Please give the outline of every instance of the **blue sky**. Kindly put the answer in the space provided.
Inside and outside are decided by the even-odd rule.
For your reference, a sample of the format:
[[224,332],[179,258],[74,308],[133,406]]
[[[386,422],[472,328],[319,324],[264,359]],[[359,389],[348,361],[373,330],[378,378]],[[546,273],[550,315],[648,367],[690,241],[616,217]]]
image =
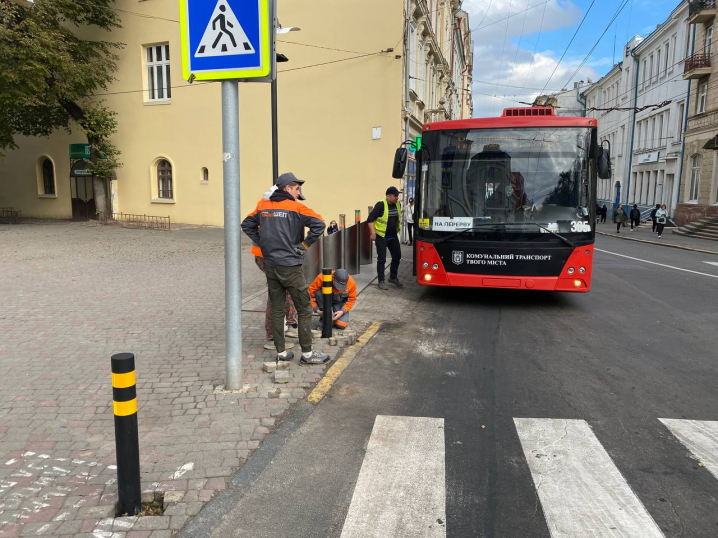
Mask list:
[[[587,54],[625,0],[596,0],[578,34],[566,52],[566,47],[591,4],[591,0],[464,0],[461,8],[470,14],[470,24],[474,41],[474,116],[497,116],[505,106],[521,106],[516,101],[532,101],[548,81],[547,92],[570,86],[576,81],[591,78],[595,81],[611,69],[614,57],[614,37],[616,61],[620,60],[621,49],[634,34],[646,36],[668,17],[673,9],[679,4],[678,0],[629,0],[614,23],[606,33],[584,66],[578,69]],[[561,63],[557,64],[565,50],[565,55]]]

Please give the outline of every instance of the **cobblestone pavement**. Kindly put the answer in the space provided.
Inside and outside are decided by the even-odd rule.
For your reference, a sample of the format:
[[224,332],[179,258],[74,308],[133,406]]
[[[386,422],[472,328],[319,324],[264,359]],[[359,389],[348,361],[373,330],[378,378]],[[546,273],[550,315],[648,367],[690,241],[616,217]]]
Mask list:
[[[291,366],[289,383],[275,386],[270,375],[262,371],[262,360],[272,360],[274,352],[264,350],[263,312],[243,312],[245,392],[229,394],[216,391],[224,381],[224,270],[222,230],[191,229],[169,232],[122,229],[63,222],[0,226],[0,467],[0,537],[31,536],[64,536],[125,538],[170,537],[218,491],[226,488],[227,480],[290,409],[320,379],[325,368]],[[135,353],[136,359],[143,491],[164,493],[165,515],[134,518],[112,518],[117,494],[109,355],[126,351]],[[249,255],[243,257],[243,290],[249,297],[264,286],[264,279]],[[334,357],[338,347],[323,347]],[[364,326],[356,320],[355,330]]]
[[672,233],[675,228],[666,228],[660,240],[656,234],[652,232],[652,224],[650,221],[641,225],[632,231],[629,226],[622,228],[620,233],[616,233],[616,224],[607,219],[607,222],[597,224],[597,232],[624,240],[634,240],[653,242],[666,246],[670,246],[674,245],[687,249],[695,249],[718,254],[718,241],[713,241],[708,239],[684,236]]

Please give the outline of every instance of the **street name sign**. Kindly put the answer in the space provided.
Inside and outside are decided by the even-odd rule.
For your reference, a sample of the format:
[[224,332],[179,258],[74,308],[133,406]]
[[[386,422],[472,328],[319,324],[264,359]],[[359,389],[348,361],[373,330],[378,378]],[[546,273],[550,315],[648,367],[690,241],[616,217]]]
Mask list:
[[273,0],[180,0],[180,29],[183,78],[188,81],[233,80],[255,81],[259,79],[270,80],[273,73],[275,49]]

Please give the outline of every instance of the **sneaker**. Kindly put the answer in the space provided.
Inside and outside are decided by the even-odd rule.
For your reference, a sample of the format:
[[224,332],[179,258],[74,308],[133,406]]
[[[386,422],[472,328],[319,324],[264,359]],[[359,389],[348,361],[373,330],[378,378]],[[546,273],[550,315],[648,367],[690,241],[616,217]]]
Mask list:
[[384,290],[388,290],[388,287],[383,280],[381,281],[379,281],[378,286],[379,289]]
[[293,338],[297,338],[299,337],[297,329],[293,328],[289,328],[285,333],[285,337]]
[[[270,350],[274,350],[275,348],[273,341],[269,341],[265,344],[264,345],[264,349]],[[291,349],[296,346],[295,345],[294,343],[286,343],[285,345],[285,349]]]
[[661,235],[656,236],[659,238],[661,238]]
[[315,349],[310,352],[304,353],[300,356],[299,363],[301,365],[318,365],[325,364],[331,360],[329,356],[318,351]]
[[277,362],[284,361],[282,362],[287,362],[293,360],[294,356],[294,353],[290,351],[289,352],[285,350],[284,352],[280,353],[277,354]]
[[388,281],[393,284],[395,285],[399,288],[403,288],[405,286],[397,279],[399,278],[389,278]]

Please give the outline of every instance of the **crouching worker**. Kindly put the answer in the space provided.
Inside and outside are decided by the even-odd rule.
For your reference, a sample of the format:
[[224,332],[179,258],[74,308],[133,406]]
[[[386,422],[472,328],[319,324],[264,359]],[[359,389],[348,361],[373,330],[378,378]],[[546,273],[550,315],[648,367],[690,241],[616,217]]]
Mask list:
[[[332,273],[333,291],[332,317],[334,327],[341,330],[345,329],[348,325],[349,321],[349,312],[355,304],[357,294],[355,281],[348,273],[345,269],[338,269]],[[312,303],[313,311],[323,317],[323,313],[322,273],[310,285],[309,292],[312,299]]]

